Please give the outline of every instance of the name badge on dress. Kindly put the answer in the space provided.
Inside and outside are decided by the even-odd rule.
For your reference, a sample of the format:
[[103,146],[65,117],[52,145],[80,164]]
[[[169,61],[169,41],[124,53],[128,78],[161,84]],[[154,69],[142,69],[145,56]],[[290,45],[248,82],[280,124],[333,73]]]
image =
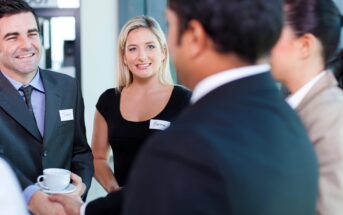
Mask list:
[[73,109],[67,109],[63,110],[59,110],[60,118],[61,121],[67,121],[74,120],[73,111]]
[[163,130],[167,129],[170,125],[171,123],[168,121],[163,120],[151,119],[150,122],[149,129]]

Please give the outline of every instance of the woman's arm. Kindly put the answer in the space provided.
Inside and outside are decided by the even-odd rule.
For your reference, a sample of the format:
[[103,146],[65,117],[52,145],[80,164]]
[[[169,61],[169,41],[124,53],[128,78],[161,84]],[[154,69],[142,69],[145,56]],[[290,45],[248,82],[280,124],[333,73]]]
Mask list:
[[92,151],[94,159],[94,163],[95,177],[97,180],[103,187],[107,192],[115,191],[119,189],[119,186],[114,176],[112,171],[107,162],[109,145],[108,138],[108,127],[106,122],[103,116],[96,110],[94,118],[94,124],[92,140]]

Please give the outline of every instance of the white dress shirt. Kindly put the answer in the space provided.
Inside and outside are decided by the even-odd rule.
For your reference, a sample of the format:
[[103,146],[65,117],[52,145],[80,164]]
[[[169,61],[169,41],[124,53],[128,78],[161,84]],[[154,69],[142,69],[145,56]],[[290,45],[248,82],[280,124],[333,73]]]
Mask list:
[[251,76],[270,71],[270,65],[266,64],[260,64],[262,65],[258,65],[242,67],[237,68],[223,71],[207,77],[199,82],[195,87],[191,98],[191,103],[195,103],[196,102],[204,96],[215,89],[227,83],[243,78]]
[[6,214],[11,215],[9,214],[18,215],[28,215],[28,212],[25,205],[23,196],[18,183],[17,179],[7,163],[2,159],[0,157],[0,214]]
[[293,94],[292,94],[286,98],[287,103],[294,109],[296,109],[301,102],[312,88],[326,73],[326,71],[323,71],[317,75]]

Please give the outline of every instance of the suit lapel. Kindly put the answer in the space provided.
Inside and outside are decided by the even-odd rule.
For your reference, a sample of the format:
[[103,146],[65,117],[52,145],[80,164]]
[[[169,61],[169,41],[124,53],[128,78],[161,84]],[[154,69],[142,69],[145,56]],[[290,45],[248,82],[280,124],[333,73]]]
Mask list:
[[25,103],[18,92],[0,71],[0,107],[8,114],[17,122],[22,126],[33,136],[39,141],[42,141],[42,138],[40,134],[34,118],[27,108]]
[[307,106],[308,102],[310,102],[313,98],[314,97],[321,93],[321,92],[329,87],[338,85],[338,83],[335,78],[331,72],[326,72],[326,73],[312,88],[300,103],[298,107],[296,109],[297,111],[301,111],[303,108]]
[[58,89],[60,89],[57,85],[56,81],[48,74],[48,71],[41,70],[41,72],[40,72],[45,91],[46,106],[45,113],[44,134],[44,142],[48,142],[50,138],[52,138],[58,124],[59,116],[59,111],[61,103],[61,97],[59,92]]

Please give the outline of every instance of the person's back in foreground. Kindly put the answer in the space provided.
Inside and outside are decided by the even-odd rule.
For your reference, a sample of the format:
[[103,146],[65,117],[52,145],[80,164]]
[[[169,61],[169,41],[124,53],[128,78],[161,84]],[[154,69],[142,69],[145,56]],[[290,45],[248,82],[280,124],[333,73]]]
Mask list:
[[169,46],[181,81],[190,89],[194,89],[191,106],[162,134],[154,136],[146,145],[137,159],[129,179],[125,196],[123,215],[134,214],[172,214],[279,215],[285,214],[300,215],[314,214],[317,194],[318,168],[313,148],[299,119],[281,97],[269,72],[269,65],[264,64],[272,47],[278,39],[282,25],[282,1],[276,0],[211,0],[195,1],[169,0],[166,15],[169,26]]

